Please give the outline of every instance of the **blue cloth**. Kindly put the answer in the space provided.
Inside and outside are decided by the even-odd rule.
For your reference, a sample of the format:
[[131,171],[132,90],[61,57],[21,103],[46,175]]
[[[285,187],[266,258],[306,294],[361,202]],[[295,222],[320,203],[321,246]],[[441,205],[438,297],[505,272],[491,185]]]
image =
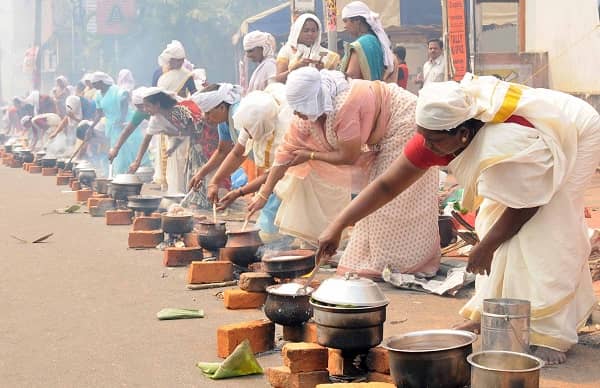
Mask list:
[[80,100],[82,112],[82,116],[83,120],[93,120],[95,116],[96,112],[96,107],[95,102],[89,100],[84,97],[79,96]]
[[276,233],[279,231],[278,227],[274,225],[275,218],[280,205],[281,205],[281,201],[273,192],[269,197],[265,205],[261,211],[256,223],[260,230],[267,233]]
[[232,189],[237,189],[247,184],[248,182],[248,178],[243,168],[239,168],[232,174],[231,175],[231,183]]
[[[239,104],[239,102],[231,105],[229,109],[228,120],[224,122],[218,124],[217,130],[218,128],[219,141],[226,141],[233,142],[237,140],[238,131],[233,128],[230,128],[229,124],[233,115],[237,111]],[[232,131],[236,135],[232,137]]]
[[375,35],[371,34],[364,34],[349,45],[358,56],[361,70],[365,70],[365,64],[367,64],[369,72],[370,80],[383,80],[385,67],[384,66],[384,55],[381,44]]
[[[122,102],[127,98],[127,93],[114,85],[111,85],[105,94],[98,93],[96,97],[96,108],[101,109],[105,118],[105,133],[111,148],[115,146],[124,128],[121,119],[126,112],[127,117],[126,121],[131,119],[134,111],[130,110],[122,112],[123,106]],[[113,175],[127,173],[130,165],[135,159],[143,138],[142,130],[136,129],[122,146],[117,156],[113,161]],[[141,164],[148,164],[149,160],[146,153]]]

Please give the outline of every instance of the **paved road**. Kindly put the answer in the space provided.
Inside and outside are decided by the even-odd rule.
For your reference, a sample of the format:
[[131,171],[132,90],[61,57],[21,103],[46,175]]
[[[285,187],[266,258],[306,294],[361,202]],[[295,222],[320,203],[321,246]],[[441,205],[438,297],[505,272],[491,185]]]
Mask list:
[[[185,289],[185,268],[168,269],[162,266],[161,252],[154,250],[128,250],[126,246],[128,226],[104,226],[104,220],[84,214],[60,215],[41,215],[74,203],[74,193],[62,193],[53,178],[26,174],[21,170],[0,167],[0,277],[0,387],[199,387],[210,386],[233,387],[267,386],[263,376],[258,376],[214,382],[204,378],[194,365],[198,361],[216,361],[216,329],[219,325],[264,317],[261,311],[226,311],[214,294],[217,290],[189,291]],[[447,327],[458,320],[456,312],[465,299],[443,298],[386,288],[385,292],[391,299],[385,330],[386,336],[417,329]],[[578,345],[566,365],[544,371],[544,386],[592,386],[600,380],[600,350]],[[155,319],[156,312],[165,307],[204,308],[206,319],[161,322]],[[43,244],[23,244],[9,236],[13,235],[30,240],[51,232],[55,235]],[[282,365],[281,359],[276,353],[258,358],[263,367]]]

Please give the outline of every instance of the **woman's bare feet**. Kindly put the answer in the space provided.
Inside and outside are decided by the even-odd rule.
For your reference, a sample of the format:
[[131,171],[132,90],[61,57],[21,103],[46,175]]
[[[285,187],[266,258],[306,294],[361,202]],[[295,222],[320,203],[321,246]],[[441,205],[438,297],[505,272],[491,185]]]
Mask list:
[[465,320],[463,323],[455,325],[451,328],[458,330],[463,330],[475,333],[476,334],[480,334],[480,329],[481,327],[480,322],[478,322],[470,320]]
[[535,346],[537,347],[532,347],[533,353],[534,356],[538,357],[544,361],[548,365],[556,365],[561,364],[565,362],[567,358],[566,353],[562,352],[550,348],[539,346]]

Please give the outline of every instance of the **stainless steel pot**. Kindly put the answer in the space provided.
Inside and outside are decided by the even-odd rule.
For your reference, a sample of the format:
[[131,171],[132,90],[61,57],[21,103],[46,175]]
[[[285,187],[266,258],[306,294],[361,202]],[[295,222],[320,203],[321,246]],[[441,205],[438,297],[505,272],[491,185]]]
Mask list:
[[148,216],[158,209],[162,197],[158,196],[144,195],[137,195],[135,196],[129,196],[128,199],[127,207],[136,212],[142,212]]
[[297,295],[297,291],[304,285],[296,283],[285,283],[267,287],[267,298],[263,309],[267,317],[273,322],[281,325],[290,326],[298,326],[303,324],[309,320],[313,314],[313,310],[310,304],[310,294],[313,288],[307,288],[307,292],[302,295]]
[[194,226],[192,214],[174,215],[170,215],[164,212],[161,216],[161,228],[165,233],[181,235],[192,231]]
[[109,192],[109,187],[112,180],[113,179],[103,178],[96,178],[94,182],[93,183],[93,187],[94,191],[100,194],[108,194]]
[[262,258],[266,272],[272,276],[281,279],[287,279],[296,278],[310,273],[315,268],[315,251],[311,250],[302,250],[298,250],[284,251],[271,254]]
[[87,187],[91,187],[94,180],[95,180],[96,176],[96,170],[93,168],[81,168],[83,169],[79,169],[77,177],[82,185],[86,186]]
[[366,307],[346,307],[327,305],[311,299],[310,303],[313,308],[313,318],[317,325],[317,342],[323,346],[350,351],[365,351],[381,343],[383,336],[383,324],[386,318],[386,311],[387,303],[380,306]]
[[490,387],[499,388],[511,388],[515,387],[524,388],[538,388],[539,384],[540,370],[544,364],[542,360],[536,357],[522,353],[503,351],[485,351],[468,355],[467,360],[471,366],[471,378],[470,380],[472,388],[486,388]]
[[325,280],[313,294],[313,299],[325,304],[353,307],[365,307],[386,305],[390,302],[385,296],[376,283],[369,279],[365,278],[361,278],[355,273],[349,272],[342,276],[336,276]]
[[47,156],[41,159],[41,166],[44,168],[52,168],[56,167],[57,163],[57,159],[54,157],[49,157]]
[[163,199],[160,204],[159,209],[166,211],[170,208],[171,205],[176,205],[180,204],[183,199],[185,198],[185,194],[176,193],[174,194],[166,194],[162,196]]
[[470,367],[466,357],[472,353],[472,344],[478,337],[474,334],[466,331],[454,330],[427,330],[408,333],[387,338],[382,346],[388,350],[391,374],[396,386],[411,388],[433,387],[446,388],[461,388],[470,384]]
[[109,186],[108,194],[114,199],[120,201],[126,201],[129,196],[140,195],[143,183],[124,184],[116,183],[112,181]]

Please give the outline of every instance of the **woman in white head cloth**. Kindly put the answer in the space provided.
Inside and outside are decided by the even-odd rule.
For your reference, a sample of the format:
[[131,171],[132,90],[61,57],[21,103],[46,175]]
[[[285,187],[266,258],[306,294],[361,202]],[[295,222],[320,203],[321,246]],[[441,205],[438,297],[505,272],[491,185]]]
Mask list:
[[117,86],[123,90],[127,91],[128,93],[132,92],[135,86],[135,80],[132,73],[129,69],[121,69],[119,72],[117,79]]
[[75,134],[75,128],[81,120],[93,120],[96,114],[96,109],[95,102],[88,100],[84,97],[72,95],[67,97],[65,102],[66,114],[59,125],[53,133],[49,135],[49,139],[53,139],[58,136],[61,132],[64,132],[66,136],[67,145],[71,145],[75,143],[76,139]]
[[218,138],[217,150],[213,153],[207,163],[197,170],[188,187],[198,190],[201,188],[205,178],[219,167],[238,139],[238,134],[233,122],[233,116],[237,110],[241,99],[241,86],[227,83],[209,85],[201,91],[194,94],[191,98],[204,113],[207,123],[213,126],[217,126]]
[[467,270],[477,275],[475,296],[461,309],[460,314],[469,320],[458,328],[478,331],[483,301],[489,298],[513,298],[531,301],[531,320],[530,343],[536,346],[535,354],[549,363],[560,363],[566,360],[565,352],[578,341],[577,330],[586,320],[595,302],[588,263],[590,247],[583,211],[584,192],[600,160],[600,115],[589,104],[572,96],[551,90],[531,88],[498,80],[494,77],[477,77],[467,74],[460,85],[454,81],[426,84],[420,92],[416,110],[418,133],[408,143],[403,153],[388,171],[364,190],[320,237],[320,252],[327,254],[334,252],[343,229],[384,205],[420,178],[432,166],[445,164],[464,188],[462,207],[477,213],[475,226],[480,242],[471,250]]
[[[220,210],[224,209],[239,197],[256,192],[266,180],[268,170],[273,165],[275,154],[290,124],[293,114],[285,99],[285,86],[280,83],[272,83],[263,91],[255,91],[248,94],[242,99],[236,112],[233,116],[234,126],[239,132],[238,140],[233,149],[227,156],[208,184],[208,197],[213,202],[217,202]],[[220,201],[218,195],[219,184],[237,170],[247,158],[250,152],[259,172],[258,177],[244,186],[229,192]],[[275,215],[280,202],[273,193],[268,204],[263,208],[257,224],[263,233],[272,234],[277,232],[274,222]]]
[[256,90],[264,90],[270,81],[274,78],[277,73],[276,64],[274,57],[274,52],[276,43],[274,37],[268,33],[260,31],[252,31],[244,36],[243,41],[243,47],[248,58],[257,64],[257,66],[252,75],[248,84],[247,93]]
[[[129,93],[121,89],[114,85],[114,81],[108,74],[101,72],[94,72],[91,81],[94,88],[98,90],[96,98],[97,118],[104,116],[106,120],[105,127],[106,135],[110,142],[110,148],[114,147],[118,141],[129,118]],[[112,160],[112,174],[122,174],[127,172],[131,163],[133,162],[142,139],[141,133],[137,133],[136,136],[131,136],[123,145],[117,157]]]
[[93,87],[91,82],[92,74],[93,73],[85,73],[82,78],[81,80],[85,85],[85,87],[83,95],[86,99],[93,101],[95,101],[96,93],[97,95],[97,90]]
[[325,69],[334,70],[339,64],[340,58],[338,54],[327,49],[321,46],[321,39],[322,29],[320,21],[314,14],[306,13],[299,16],[294,22],[291,28],[287,43],[281,48],[277,56],[277,75],[275,79],[279,82],[285,83],[288,74],[295,69],[306,66],[310,66],[315,67],[320,70]]
[[397,78],[397,68],[389,39],[384,30],[378,14],[370,10],[367,5],[360,1],[352,1],[342,9],[342,18],[345,28],[355,40],[350,45],[342,61],[340,69],[350,77],[368,80],[382,80],[388,82],[395,82]]
[[[250,207],[251,211],[260,208],[274,188],[282,203],[277,214],[276,223],[283,233],[294,235],[316,244],[318,236],[349,202],[351,189],[360,190],[361,180],[373,180],[385,171],[400,154],[403,146],[415,131],[414,112],[417,97],[395,85],[376,81],[354,80],[346,81],[342,73],[305,67],[291,73],[286,84],[287,101],[296,115],[282,145],[277,152],[274,166],[270,171],[267,181]],[[338,267],[338,272],[353,271],[367,277],[380,278],[386,264],[401,272],[435,274],[439,266],[440,254],[437,220],[438,207],[437,192],[437,172],[431,171],[411,190],[384,208],[357,224]],[[344,174],[342,166],[353,165],[352,176]],[[277,182],[287,172],[286,178],[275,188]],[[363,153],[365,147],[372,151]]]
[[172,40],[158,57],[158,64],[162,69],[162,73],[157,81],[157,86],[174,93],[179,96],[184,98],[196,92],[197,90],[193,79],[193,75],[190,71],[183,67],[186,57],[185,49],[180,41]]

